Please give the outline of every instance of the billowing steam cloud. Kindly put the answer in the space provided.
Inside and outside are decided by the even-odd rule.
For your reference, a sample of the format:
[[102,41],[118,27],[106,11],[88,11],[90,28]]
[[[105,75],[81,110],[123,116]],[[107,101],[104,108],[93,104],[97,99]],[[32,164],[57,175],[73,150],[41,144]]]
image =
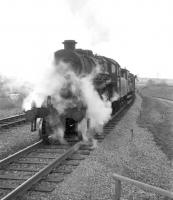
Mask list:
[[103,125],[109,118],[111,113],[111,103],[108,101],[101,100],[100,96],[99,95],[96,90],[95,90],[90,77],[86,77],[81,79],[81,86],[80,86],[82,91],[85,102],[87,105],[87,115],[91,121],[91,127],[97,128],[99,125]]
[[[81,105],[86,107],[86,116],[81,122],[78,128],[82,135],[84,140],[88,140],[89,136],[87,130],[86,123],[89,118],[90,124],[90,128],[95,130],[100,131],[104,124],[104,123],[108,121],[111,115],[111,102],[101,99],[98,93],[95,89],[93,83],[93,77],[97,74],[97,70],[93,71],[93,73],[87,76],[77,76],[71,69],[70,64],[61,62],[56,66],[52,66],[52,70],[50,72],[37,86],[29,96],[25,100],[23,106],[26,110],[31,108],[32,102],[34,100],[37,106],[41,106],[45,100],[48,95],[52,96],[53,101],[53,105],[57,110],[60,115],[65,113],[66,109],[76,107],[80,107]],[[72,94],[72,98],[64,98],[64,96],[68,95],[69,90]],[[62,136],[62,129],[61,131],[60,131]]]

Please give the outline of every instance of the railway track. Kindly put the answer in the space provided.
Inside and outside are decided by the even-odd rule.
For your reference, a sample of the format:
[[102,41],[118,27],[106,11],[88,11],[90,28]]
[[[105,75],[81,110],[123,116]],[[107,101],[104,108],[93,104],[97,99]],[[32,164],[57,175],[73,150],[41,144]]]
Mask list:
[[21,124],[26,122],[25,118],[25,114],[18,114],[20,115],[16,115],[9,117],[1,119],[0,120],[0,129],[5,128],[7,128]]
[[169,103],[173,103],[173,99],[165,98],[161,97],[153,96],[152,97],[159,100],[162,100]]
[[[4,159],[0,161],[0,196],[1,200],[13,200],[23,194],[28,190],[33,191],[46,192],[50,192],[54,190],[58,183],[63,181],[66,174],[71,173],[79,164],[81,160],[85,159],[85,157],[89,155],[92,150],[91,146],[75,140],[72,138],[67,138],[68,144],[63,144],[43,145],[42,140]],[[129,103],[120,109],[105,126],[104,130],[102,135],[96,135],[95,138],[99,142],[103,141],[107,134],[114,129],[115,125],[120,118],[128,107],[133,103],[129,101]]]

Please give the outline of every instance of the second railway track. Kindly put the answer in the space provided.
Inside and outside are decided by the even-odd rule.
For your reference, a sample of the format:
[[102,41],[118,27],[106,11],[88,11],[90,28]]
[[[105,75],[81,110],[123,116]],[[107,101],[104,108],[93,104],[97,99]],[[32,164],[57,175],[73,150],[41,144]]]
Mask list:
[[8,128],[16,125],[22,124],[26,122],[25,115],[26,114],[20,114],[12,116],[6,118],[0,119],[0,129],[4,128]]
[[[52,192],[58,183],[63,181],[65,174],[71,173],[74,168],[79,165],[81,159],[82,161],[88,155],[92,149],[90,145],[85,145],[81,142],[68,138],[68,144],[63,145],[59,144],[47,145],[43,145],[41,140],[38,142],[8,157],[0,161],[0,196],[1,200],[6,200],[15,199],[20,196],[28,190],[34,191],[45,192]],[[122,115],[123,111],[127,108],[133,103],[131,102],[120,109],[106,125],[104,128],[103,134],[94,137],[100,142],[104,139],[107,134],[114,128],[118,118]]]

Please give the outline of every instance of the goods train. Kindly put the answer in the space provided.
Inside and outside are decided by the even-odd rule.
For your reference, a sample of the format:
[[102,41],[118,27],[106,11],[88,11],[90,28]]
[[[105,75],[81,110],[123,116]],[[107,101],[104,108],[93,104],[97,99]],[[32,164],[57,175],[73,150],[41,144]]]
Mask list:
[[[64,49],[56,51],[54,55],[55,67],[57,66],[58,71],[58,64],[61,60],[65,63],[70,63],[71,70],[78,76],[86,76],[91,74],[97,68],[99,68],[98,72],[92,79],[94,87],[98,94],[101,99],[105,98],[111,103],[112,109],[112,115],[116,112],[129,100],[135,98],[135,80],[136,76],[128,71],[127,69],[123,69],[116,61],[112,59],[107,57],[94,54],[91,50],[77,49],[76,46],[76,42],[73,40],[66,40],[62,43],[64,44]],[[59,116],[58,112],[51,102],[52,97],[48,95],[47,100],[47,105],[39,108],[37,108],[34,104],[31,110],[26,111],[26,118],[32,122],[31,128],[34,132],[36,129],[36,119],[41,117],[40,132],[40,136],[46,144],[49,140],[49,135],[52,128],[49,122],[49,116],[52,115],[53,119],[58,118],[63,121],[64,127],[65,137],[69,135],[78,134],[77,126],[86,115],[86,106],[81,102],[71,107],[67,108],[65,112]],[[64,100],[69,99],[75,98],[72,93],[69,81],[68,90],[61,90],[60,95]],[[89,126],[89,118],[86,125]],[[61,124],[57,122],[56,124]]]

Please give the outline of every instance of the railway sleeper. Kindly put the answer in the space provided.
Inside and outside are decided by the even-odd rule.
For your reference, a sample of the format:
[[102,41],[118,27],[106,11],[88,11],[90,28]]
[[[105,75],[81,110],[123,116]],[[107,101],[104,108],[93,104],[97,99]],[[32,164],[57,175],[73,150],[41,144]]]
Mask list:
[[59,183],[63,181],[65,179],[62,177],[45,177],[47,178],[43,178],[42,181],[48,182],[52,182]]
[[27,158],[36,158],[40,159],[44,158],[47,159],[54,159],[58,156],[61,156],[59,155],[52,155],[54,156],[50,155],[45,155],[47,154],[43,155],[45,154],[40,155],[36,154],[35,155],[31,154],[33,155],[27,155]]
[[93,146],[88,145],[82,145],[80,148],[80,150],[85,150],[92,151],[95,150],[91,147]]
[[52,170],[52,173],[57,173],[64,174],[68,174],[72,173],[73,170],[71,169],[62,169],[56,168]]
[[71,146],[73,145],[64,144],[60,144],[62,145],[51,145],[45,146],[44,144],[43,149],[65,149],[66,150],[67,149]]
[[90,155],[90,151],[88,150],[78,150],[78,153],[82,155]]
[[81,156],[79,153],[75,153],[77,154],[74,154],[65,160],[84,160],[85,158],[85,156]]
[[[46,192],[51,192],[55,189],[56,185],[53,186],[52,184],[51,186],[45,183],[41,183],[43,184],[37,184],[32,186],[29,190],[30,191]],[[2,189],[9,190],[13,190],[17,188],[16,185],[4,184],[4,185],[0,187]],[[19,184],[18,186],[20,186]]]
[[13,171],[17,171],[30,172],[37,172],[43,168],[43,167],[38,168],[40,169],[37,168],[37,169],[25,167],[19,167],[21,166],[17,167],[14,167],[12,166],[8,168],[8,170]]
[[75,160],[66,160],[66,161],[62,163],[62,165],[66,165],[77,166],[81,163],[80,162]]
[[33,160],[21,160],[15,161],[15,163],[28,164],[49,164],[51,162],[52,158],[50,159],[48,160],[50,161],[40,160],[35,161]]
[[17,176],[13,174],[7,174],[3,175],[0,175],[0,181],[1,179],[4,180],[2,179],[7,180],[5,179],[10,180],[26,180],[30,177],[28,176],[29,177],[24,176],[26,177],[21,176]]
[[8,180],[8,183],[7,181],[0,184],[0,189],[9,190],[14,189],[21,185],[23,182],[23,180],[15,180],[15,182],[11,182],[14,180]]
[[37,149],[37,150],[33,152],[35,153],[54,153],[61,154],[65,153],[65,150],[63,149]]
[[54,185],[50,184],[52,185],[45,184],[47,183],[46,182],[39,184],[37,184],[33,185],[29,190],[30,191],[45,192],[45,193],[50,192],[52,192],[56,187],[56,185]]

